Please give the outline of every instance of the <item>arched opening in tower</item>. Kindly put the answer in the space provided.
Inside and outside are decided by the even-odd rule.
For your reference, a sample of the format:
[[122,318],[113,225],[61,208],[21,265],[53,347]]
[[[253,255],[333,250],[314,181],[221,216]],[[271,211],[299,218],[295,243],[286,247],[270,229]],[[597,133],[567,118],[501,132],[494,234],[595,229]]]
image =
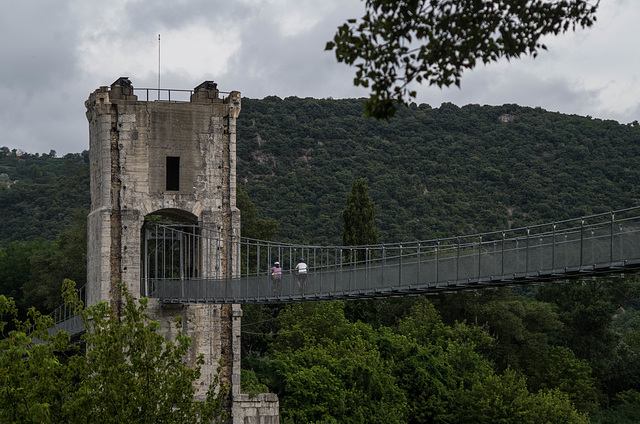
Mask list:
[[203,270],[203,266],[208,266],[203,260],[201,233],[196,216],[188,212],[176,209],[162,209],[145,216],[141,237],[142,270],[141,277],[141,294],[146,297],[169,297],[179,299],[185,299],[189,297],[190,288],[200,283],[204,274],[209,276],[210,272]]

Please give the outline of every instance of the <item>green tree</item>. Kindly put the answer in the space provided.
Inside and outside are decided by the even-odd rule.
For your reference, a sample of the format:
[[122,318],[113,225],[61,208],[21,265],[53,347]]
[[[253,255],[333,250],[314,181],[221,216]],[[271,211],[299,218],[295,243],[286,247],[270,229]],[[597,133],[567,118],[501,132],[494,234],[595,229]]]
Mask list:
[[480,291],[474,295],[461,294],[439,297],[436,302],[448,322],[463,321],[472,322],[484,326],[494,339],[495,343],[478,347],[485,357],[492,359],[500,371],[510,369],[527,377],[527,387],[532,391],[558,389],[568,395],[578,410],[587,411],[597,406],[599,394],[590,364],[585,360],[576,358],[575,354],[568,348],[550,345],[549,339],[555,339],[556,334],[565,331],[554,304],[514,296],[511,290]]
[[[364,246],[377,244],[378,240],[378,236],[374,221],[375,213],[375,204],[369,196],[365,178],[362,178],[353,182],[351,192],[347,198],[347,205],[342,214],[344,223],[343,242],[343,246]],[[358,249],[355,256],[356,260],[361,261],[366,259],[366,250],[362,249]]]
[[42,240],[35,240],[35,241],[19,243],[13,242],[7,245],[8,246],[0,250],[0,293],[8,297],[12,297],[18,309],[20,316],[23,320],[26,316],[28,302],[25,302],[24,287],[30,280],[32,269],[32,258],[48,248],[48,244]]
[[433,300],[445,322],[450,324],[466,321],[485,327],[497,342],[482,352],[494,361],[500,371],[509,368],[529,375],[540,366],[540,357],[547,354],[549,334],[562,329],[562,323],[552,305],[544,302],[537,302],[514,296],[512,291],[505,289],[493,291],[480,291],[476,293],[465,293],[441,296]]
[[[83,337],[86,344],[86,353],[69,356],[61,355],[78,350],[64,331],[50,332],[53,325],[50,317],[41,315],[32,307],[29,320],[15,322],[16,328],[0,339],[0,405],[0,421],[34,423],[182,423],[209,422],[221,412],[221,396],[215,394],[216,380],[211,385],[205,401],[194,400],[194,381],[199,377],[202,356],[197,358],[196,366],[191,368],[183,361],[192,340],[182,332],[180,321],[176,321],[177,332],[174,341],[169,341],[161,334],[158,322],[150,320],[146,312],[147,298],[136,301],[123,288],[122,293],[125,303],[121,319],[117,318],[106,302],[85,308],[75,294],[75,283],[65,280],[65,299],[81,316],[87,331]],[[5,328],[5,317],[16,317],[16,309],[12,300],[0,294],[0,330]]]
[[590,415],[592,424],[637,424],[640,413],[640,392],[633,390],[621,392],[614,397],[611,407],[607,409],[598,411]]
[[251,201],[247,192],[238,185],[236,195],[236,204],[241,213],[241,226],[242,236],[244,237],[262,240],[273,240],[277,237],[279,230],[279,223],[273,218],[268,219],[260,218],[258,210]]
[[282,328],[272,346],[274,358],[271,364],[272,379],[269,384],[279,395],[283,422],[328,422],[353,423],[357,422],[450,423],[466,422],[491,423],[499,422],[548,423],[587,423],[587,417],[577,412],[568,394],[558,389],[532,391],[527,387],[526,379],[511,369],[497,374],[492,363],[481,355],[478,348],[493,342],[484,329],[464,324],[445,326],[430,303],[423,298],[398,325],[397,330],[386,327],[375,329],[361,322],[351,323],[344,316],[342,302],[295,305],[286,307],[281,313]]
[[352,324],[344,317],[342,302],[295,305],[285,308],[281,313],[282,328],[274,345],[275,352],[271,367],[274,387],[280,398],[282,423],[305,422],[358,423],[404,423],[407,411],[405,397],[391,373],[388,361],[382,357],[378,348],[376,332],[368,325],[360,323]]
[[75,208],[88,208],[90,203],[89,182],[89,167],[82,156],[69,156],[64,160],[46,155],[39,156],[24,154],[20,156],[0,156],[0,173],[8,173],[10,181],[18,180],[5,190],[0,190],[0,219],[4,224],[0,229],[0,246],[6,246],[8,240],[27,241],[39,238],[51,241],[63,230],[72,225]]
[[[460,323],[449,326],[443,324],[436,310],[429,301],[423,300],[414,305],[409,315],[398,323],[398,331],[418,343],[424,353],[410,356],[401,361],[394,361],[402,372],[395,373],[407,395],[416,422],[472,422],[476,423],[513,422],[542,423],[551,422],[586,422],[584,416],[576,412],[569,393],[584,398],[595,393],[587,365],[585,381],[592,384],[575,388],[571,387],[530,389],[525,378],[515,371],[508,368],[502,373],[496,372],[494,364],[480,353],[500,344],[501,340],[492,339],[486,328]],[[435,361],[439,359],[446,366],[435,367]],[[566,371],[564,364],[558,364],[558,372]],[[591,389],[588,393],[578,393],[586,387]]]
[[75,389],[75,379],[77,375],[67,363],[64,356],[60,356],[60,352],[69,352],[78,349],[70,343],[69,335],[64,332],[58,332],[53,335],[48,330],[54,326],[51,317],[40,315],[34,308],[30,309],[26,320],[20,319],[16,305],[13,299],[0,294],[0,379],[2,383],[0,387],[0,422],[15,423],[63,423],[80,422],[68,418],[75,413],[70,411],[66,401]]
[[640,288],[636,275],[622,279],[602,279],[573,281],[567,284],[547,284],[540,287],[536,294],[536,298],[556,305],[560,319],[564,324],[564,330],[556,334],[558,342],[572,349],[578,357],[586,359],[593,363],[608,358],[618,342],[619,336],[613,331],[612,324],[614,317],[618,310],[628,302],[637,298],[640,293]]
[[477,64],[494,62],[504,57],[509,60],[528,54],[536,56],[539,50],[547,48],[540,40],[543,36],[560,34],[577,27],[590,27],[594,22],[599,1],[593,4],[583,0],[474,1],[468,0],[366,0],[366,14],[359,20],[351,19],[339,27],[332,41],[327,43],[326,50],[335,50],[337,60],[356,67],[355,86],[371,87],[371,94],[365,105],[365,115],[380,118],[390,118],[396,110],[394,103],[406,104],[417,95],[411,86],[413,82],[442,86],[459,85],[462,73],[465,69],[473,69]]
[[613,325],[614,317],[631,304],[636,302],[640,294],[640,287],[637,276],[633,275],[625,278],[608,279],[598,278],[593,280],[577,281],[566,284],[547,284],[539,288],[536,294],[536,298],[556,305],[559,317],[564,325],[562,330],[552,333],[554,343],[570,348],[578,358],[587,360],[597,380],[597,387],[609,398],[613,398],[616,393],[632,389],[640,391],[640,368],[637,364],[640,353],[633,345],[626,343],[622,335],[616,332]]
[[64,230],[57,236],[55,241],[49,244],[48,248],[39,250],[31,257],[31,268],[30,277],[23,287],[24,295],[26,304],[34,307],[44,313],[48,313],[63,303],[61,295],[62,284],[65,279],[71,279],[81,286],[86,285],[86,276],[87,214],[86,210],[77,210],[74,215],[74,221],[72,226]]
[[493,364],[480,355],[480,347],[490,345],[493,341],[483,328],[457,324],[452,327],[444,325],[431,302],[422,297],[411,309],[408,315],[398,322],[397,332],[408,339],[400,346],[396,346],[394,356],[394,375],[407,395],[412,423],[432,422],[452,422],[455,415],[454,400],[464,388],[470,387],[480,379],[493,374]]
[[479,424],[507,424],[511,423],[536,424],[557,423],[586,424],[590,422],[588,416],[578,413],[566,395],[558,390],[548,390],[531,393],[526,386],[526,380],[511,370],[506,370],[504,374],[495,374],[479,380],[472,385],[468,390],[464,390],[455,398],[457,406],[454,422],[471,422]]
[[[365,178],[360,179],[353,181],[350,193],[347,198],[346,207],[342,212],[343,224],[343,230],[342,241],[344,246],[364,246],[378,244],[378,234],[374,219],[375,215],[375,204],[369,195]],[[345,305],[345,314],[352,321],[360,320],[375,325],[374,319],[380,315],[381,302],[367,299],[354,302],[350,302]],[[359,248],[345,250],[345,260],[367,261],[367,248],[361,247]]]
[[570,349],[559,346],[552,346],[543,354],[539,355],[539,366],[531,369],[528,386],[534,390],[543,389],[558,389],[567,394],[578,410],[583,412],[597,409],[599,394],[595,386],[596,381],[592,374],[591,367],[587,361],[578,359]]

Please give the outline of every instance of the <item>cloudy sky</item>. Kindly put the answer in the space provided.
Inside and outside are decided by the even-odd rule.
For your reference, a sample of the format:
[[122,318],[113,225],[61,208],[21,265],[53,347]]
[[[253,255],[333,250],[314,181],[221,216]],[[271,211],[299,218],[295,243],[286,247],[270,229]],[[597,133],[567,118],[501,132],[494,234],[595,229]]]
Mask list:
[[[344,20],[363,16],[364,4],[358,0],[137,0],[23,0],[4,3],[0,19],[0,145],[32,153],[47,153],[53,149],[60,156],[88,149],[88,131],[84,103],[90,93],[100,86],[109,85],[120,76],[128,76],[136,87],[158,87],[158,33],[161,37],[160,60],[160,84],[162,88],[191,89],[207,79],[217,81],[222,91],[239,90],[245,97],[262,98],[269,95],[326,98],[366,97],[369,92],[352,86],[354,70],[336,62],[333,53],[324,51],[325,44]],[[493,64],[463,74],[462,88],[441,89],[420,87],[417,101],[437,107],[442,103],[494,105],[512,103],[627,123],[640,118],[640,49],[637,45],[640,16],[640,0],[602,0],[597,24],[593,28],[546,40],[549,50],[536,58]]]

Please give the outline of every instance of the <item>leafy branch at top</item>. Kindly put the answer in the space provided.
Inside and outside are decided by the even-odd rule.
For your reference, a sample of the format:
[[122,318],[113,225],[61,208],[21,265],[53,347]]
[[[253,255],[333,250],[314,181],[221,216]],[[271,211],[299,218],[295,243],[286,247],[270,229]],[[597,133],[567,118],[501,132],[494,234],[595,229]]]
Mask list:
[[464,69],[472,69],[479,63],[487,64],[504,57],[508,59],[517,58],[524,54],[537,55],[538,51],[547,49],[540,39],[546,35],[556,35],[581,27],[590,27],[595,21],[599,0],[595,4],[581,0],[366,0],[366,14],[359,20],[351,19],[339,27],[332,41],[327,43],[325,50],[335,50],[337,60],[356,67],[354,85],[372,89],[365,106],[365,115],[386,120],[394,115],[397,104],[405,104],[417,94],[409,87],[412,82],[441,86],[459,85]]

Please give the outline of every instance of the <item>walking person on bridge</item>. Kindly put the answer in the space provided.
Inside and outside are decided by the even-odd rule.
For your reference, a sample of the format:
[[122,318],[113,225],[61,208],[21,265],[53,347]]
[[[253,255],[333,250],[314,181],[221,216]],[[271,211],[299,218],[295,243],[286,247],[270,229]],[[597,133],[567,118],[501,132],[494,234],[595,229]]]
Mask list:
[[308,267],[303,258],[301,258],[295,268],[297,276],[297,281],[300,293],[304,293],[306,289],[306,282],[308,270]]
[[282,269],[279,262],[277,260],[271,270],[272,282],[272,290],[274,295],[279,295],[281,291]]

